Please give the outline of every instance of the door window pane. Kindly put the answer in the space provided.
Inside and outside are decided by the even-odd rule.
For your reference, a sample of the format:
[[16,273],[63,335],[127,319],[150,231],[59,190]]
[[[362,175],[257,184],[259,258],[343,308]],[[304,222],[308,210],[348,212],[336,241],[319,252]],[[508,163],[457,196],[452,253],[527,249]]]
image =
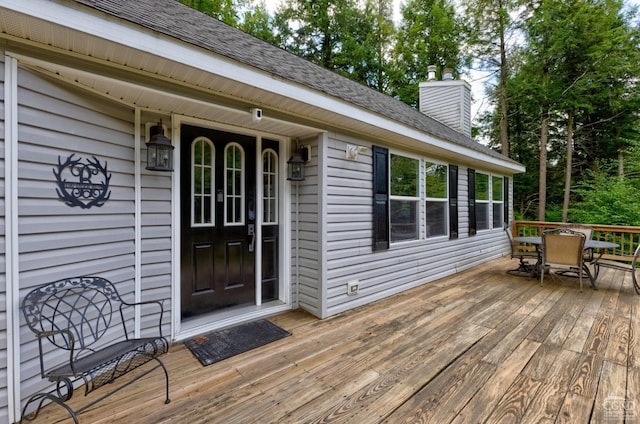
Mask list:
[[192,162],[191,166],[192,170],[191,174],[192,200],[192,207],[191,222],[192,226],[201,226],[214,225],[215,222],[214,215],[212,188],[214,186],[213,175],[214,146],[210,140],[204,137],[198,137],[192,143]]
[[278,160],[276,152],[270,149],[264,151],[263,156],[263,224],[277,224],[278,220],[278,198],[277,194],[278,168]]
[[241,146],[236,143],[231,143],[225,147],[225,188],[226,192],[224,197],[225,205],[225,224],[244,224],[244,155]]

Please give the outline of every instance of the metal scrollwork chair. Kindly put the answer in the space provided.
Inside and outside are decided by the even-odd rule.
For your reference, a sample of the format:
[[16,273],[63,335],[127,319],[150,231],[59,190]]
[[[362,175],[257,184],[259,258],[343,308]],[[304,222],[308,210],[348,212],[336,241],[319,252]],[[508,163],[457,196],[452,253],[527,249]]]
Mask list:
[[[163,306],[161,301],[130,303],[123,301],[112,283],[102,277],[82,276],[55,281],[33,289],[25,297],[22,304],[22,310],[28,326],[38,340],[41,376],[56,384],[52,391],[35,393],[24,406],[21,421],[34,419],[46,401],[54,402],[67,410],[74,422],[78,423],[77,414],[153,371],[161,368],[165,378],[165,403],[169,403],[169,378],[166,367],[158,357],[168,351],[169,343],[162,335]],[[75,386],[84,385],[85,395],[104,385],[109,385],[118,378],[150,361],[155,361],[154,366],[135,376],[86,405],[74,410],[66,403],[73,396]],[[157,331],[147,337],[134,338],[132,329],[127,326],[132,323],[133,307],[143,305],[147,308],[155,308],[158,314]],[[68,353],[56,358],[67,358],[61,363],[53,364],[49,362],[51,352],[60,349]],[[38,408],[31,414],[28,409],[34,404]]]
[[584,246],[586,238],[585,233],[573,231],[563,227],[542,232],[542,259],[540,277],[540,284],[543,284],[546,268],[560,268],[577,273],[580,284],[580,291],[582,291],[582,281],[585,270],[584,265]]

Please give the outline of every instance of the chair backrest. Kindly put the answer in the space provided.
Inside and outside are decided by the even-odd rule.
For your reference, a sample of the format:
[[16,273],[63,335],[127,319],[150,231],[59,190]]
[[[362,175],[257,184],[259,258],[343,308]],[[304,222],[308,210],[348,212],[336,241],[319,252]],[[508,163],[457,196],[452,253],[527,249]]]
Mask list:
[[516,251],[515,245],[510,229],[507,227],[505,227],[504,230],[507,234],[510,245],[512,258],[514,257],[515,249]]
[[592,238],[593,232],[593,227],[588,225],[582,224],[568,224],[563,227],[569,229],[575,232],[577,232],[581,233],[585,235],[586,240],[590,240]]
[[632,267],[635,269],[638,265],[640,262],[640,243],[639,243],[635,250],[634,255],[632,261]]
[[83,276],[58,280],[36,288],[29,292],[23,300],[22,309],[27,324],[34,333],[53,332],[46,336],[51,343],[62,349],[70,350],[73,346],[77,349],[83,349],[97,342],[106,332],[111,324],[113,314],[119,310],[123,302],[113,284],[104,278]]
[[544,263],[550,264],[571,265],[582,267],[584,246],[586,238],[585,234],[581,232],[575,232],[566,228],[557,228],[559,229],[548,230],[542,233],[542,238]]

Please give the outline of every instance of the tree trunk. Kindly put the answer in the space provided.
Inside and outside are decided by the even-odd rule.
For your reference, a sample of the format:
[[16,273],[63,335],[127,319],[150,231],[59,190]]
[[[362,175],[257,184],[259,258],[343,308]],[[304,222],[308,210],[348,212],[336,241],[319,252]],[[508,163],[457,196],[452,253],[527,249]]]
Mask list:
[[572,168],[573,144],[573,124],[574,118],[573,113],[571,110],[568,114],[567,125],[567,138],[566,159],[565,182],[564,197],[562,213],[562,222],[568,222],[568,213],[572,179]]
[[[618,177],[621,179],[625,178],[624,177],[624,156],[623,147],[620,143],[620,145],[618,145]],[[616,128],[616,138],[620,139],[621,132],[620,128]]]
[[[504,14],[500,13],[499,23],[500,51],[500,73],[499,92],[500,114],[500,137],[502,154],[510,158],[508,134],[508,124],[507,115],[508,111],[507,98],[507,62],[506,53],[505,30],[505,22]],[[501,1],[500,9],[501,13],[504,7]]]
[[540,142],[540,151],[539,174],[539,193],[538,216],[538,221],[543,222],[545,221],[546,213],[546,183],[547,161],[547,152],[548,130],[548,114],[545,109],[542,116]]

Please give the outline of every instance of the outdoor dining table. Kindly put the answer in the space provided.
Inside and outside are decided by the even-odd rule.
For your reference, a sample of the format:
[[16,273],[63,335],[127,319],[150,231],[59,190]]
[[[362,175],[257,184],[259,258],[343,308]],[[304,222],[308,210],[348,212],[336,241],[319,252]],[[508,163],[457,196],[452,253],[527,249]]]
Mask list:
[[[520,236],[512,238],[514,242],[529,244],[535,246],[538,253],[538,262],[536,265],[536,269],[540,272],[541,255],[542,237],[540,236]],[[605,241],[589,239],[585,241],[584,250],[589,250],[600,249],[598,260],[604,253],[603,249],[609,249],[618,248],[619,244],[611,242]],[[595,278],[588,268],[588,262],[584,262],[584,270],[590,280],[592,286],[595,290]]]

